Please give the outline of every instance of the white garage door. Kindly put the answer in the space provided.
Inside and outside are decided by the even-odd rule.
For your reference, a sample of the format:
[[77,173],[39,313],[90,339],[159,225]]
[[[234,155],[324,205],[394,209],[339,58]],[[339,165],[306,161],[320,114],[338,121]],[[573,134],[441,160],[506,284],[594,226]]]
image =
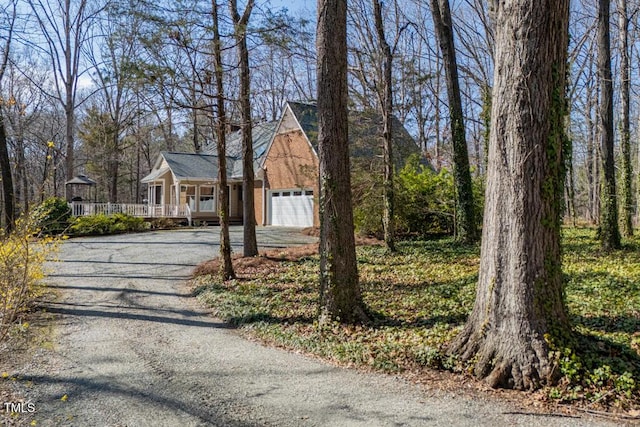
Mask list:
[[289,191],[275,191],[271,192],[271,224],[276,226],[309,227],[313,225],[313,190],[291,190]]

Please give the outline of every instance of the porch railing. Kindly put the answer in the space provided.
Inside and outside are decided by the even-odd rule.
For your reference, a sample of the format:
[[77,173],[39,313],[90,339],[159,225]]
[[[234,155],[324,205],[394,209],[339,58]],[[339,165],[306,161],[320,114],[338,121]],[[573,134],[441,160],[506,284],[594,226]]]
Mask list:
[[187,218],[191,223],[191,210],[187,204],[181,205],[158,205],[136,204],[104,203],[71,202],[70,205],[73,216],[83,216],[103,214],[108,215],[118,213],[128,214],[132,216],[150,218]]

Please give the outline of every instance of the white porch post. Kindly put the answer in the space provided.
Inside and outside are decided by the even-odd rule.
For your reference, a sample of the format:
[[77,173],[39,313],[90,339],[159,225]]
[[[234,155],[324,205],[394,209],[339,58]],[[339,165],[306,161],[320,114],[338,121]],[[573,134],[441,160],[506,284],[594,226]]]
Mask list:
[[176,209],[180,209],[180,201],[181,189],[181,185],[180,180],[177,180],[176,183],[176,199],[175,203]]

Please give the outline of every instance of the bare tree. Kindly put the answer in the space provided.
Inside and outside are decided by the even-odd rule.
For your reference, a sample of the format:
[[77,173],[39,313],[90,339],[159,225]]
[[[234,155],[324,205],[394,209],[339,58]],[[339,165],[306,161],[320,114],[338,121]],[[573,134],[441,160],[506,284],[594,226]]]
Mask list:
[[599,0],[598,19],[598,73],[601,90],[599,115],[600,119],[600,141],[604,179],[602,183],[602,198],[601,219],[599,231],[602,248],[606,250],[621,248],[621,238],[618,223],[618,211],[616,191],[616,183],[614,157],[613,93],[613,87],[611,65],[610,30],[610,0]]
[[471,243],[478,239],[473,192],[469,163],[466,135],[458,75],[458,69],[454,44],[452,19],[448,0],[431,0],[432,15],[443,58],[449,103],[449,109],[453,150],[454,179],[456,188],[456,234],[461,241]]
[[231,257],[231,247],[229,231],[229,196],[227,180],[226,143],[226,118],[223,65],[222,60],[222,44],[219,27],[218,5],[216,0],[212,0],[212,4],[213,58],[214,75],[216,91],[215,95],[216,101],[216,110],[215,125],[218,162],[218,182],[219,190],[218,195],[220,227],[220,255],[222,260],[221,273],[223,280],[227,280],[235,278]]
[[245,257],[257,256],[258,252],[256,233],[254,194],[254,173],[253,164],[254,160],[252,131],[251,94],[249,55],[247,44],[247,26],[254,4],[254,0],[249,0],[242,15],[238,13],[237,0],[230,0],[229,4],[234,25],[234,34],[238,50],[240,82],[240,106],[242,142],[243,176],[243,253]]
[[[0,164],[4,202],[4,214],[5,230],[7,233],[13,230],[15,223],[15,198],[13,180],[9,155],[7,136],[3,113],[3,107],[0,103]],[[0,58],[0,85],[6,72],[9,59],[14,26],[17,14],[17,6],[15,1],[12,1],[10,6],[7,6],[1,13],[6,14],[7,26],[6,34],[2,35],[5,39]],[[11,96],[5,101],[10,103],[13,98]]]
[[382,59],[382,77],[378,91],[379,103],[383,121],[383,162],[384,166],[383,185],[383,194],[384,204],[382,220],[383,224],[384,240],[388,250],[395,251],[394,234],[395,230],[394,221],[394,184],[393,161],[393,132],[392,128],[393,106],[393,85],[392,74],[393,56],[392,49],[386,38],[382,14],[382,8],[379,0],[372,0],[373,5],[374,21],[378,44]]
[[[75,113],[78,106],[82,101],[78,95],[78,84],[80,76],[85,72],[83,68],[82,47],[87,42],[89,28],[96,17],[102,11],[103,7],[94,4],[89,0],[63,0],[54,2],[39,0],[27,0],[36,20],[45,44],[42,49],[51,62],[55,91],[49,95],[58,101],[64,109],[66,120],[65,145],[66,150],[65,165],[67,179],[73,178],[75,167],[75,147],[74,136],[76,120]],[[67,198],[72,198],[70,185],[67,190]]]
[[92,28],[93,34],[92,43],[86,43],[86,56],[93,69],[92,78],[98,90],[100,107],[108,116],[109,140],[102,147],[106,152],[106,166],[104,179],[108,182],[108,199],[111,203],[120,201],[118,191],[124,152],[127,148],[124,142],[124,133],[128,127],[132,126],[134,117],[137,112],[133,88],[136,83],[136,74],[132,72],[138,47],[136,30],[140,27],[139,16],[129,10],[123,9],[119,3],[112,3],[107,9],[103,17]]
[[355,248],[348,142],[347,92],[346,0],[318,0],[317,44],[318,112],[318,136],[320,175],[320,291],[319,318],[321,322],[336,320],[343,322],[355,322],[365,318],[359,284]]
[[495,36],[496,48],[487,185],[479,278],[474,308],[462,332],[453,342],[450,351],[465,361],[473,362],[474,373],[494,387],[532,389],[553,380],[555,369],[553,360],[549,356],[549,340],[562,339],[571,329],[564,304],[560,249],[560,231],[564,174],[563,160],[564,120],[566,111],[565,82],[568,36],[569,0],[511,1],[508,8],[499,0],[491,2],[496,24]]

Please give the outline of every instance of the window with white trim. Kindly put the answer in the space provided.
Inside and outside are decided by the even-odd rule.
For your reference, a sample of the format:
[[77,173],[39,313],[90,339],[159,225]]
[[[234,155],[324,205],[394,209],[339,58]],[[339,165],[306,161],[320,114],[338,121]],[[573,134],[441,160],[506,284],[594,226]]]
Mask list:
[[196,187],[193,185],[180,185],[180,205],[188,204],[190,209],[195,212],[196,208]]
[[214,186],[200,186],[199,207],[201,212],[215,212],[215,190]]

